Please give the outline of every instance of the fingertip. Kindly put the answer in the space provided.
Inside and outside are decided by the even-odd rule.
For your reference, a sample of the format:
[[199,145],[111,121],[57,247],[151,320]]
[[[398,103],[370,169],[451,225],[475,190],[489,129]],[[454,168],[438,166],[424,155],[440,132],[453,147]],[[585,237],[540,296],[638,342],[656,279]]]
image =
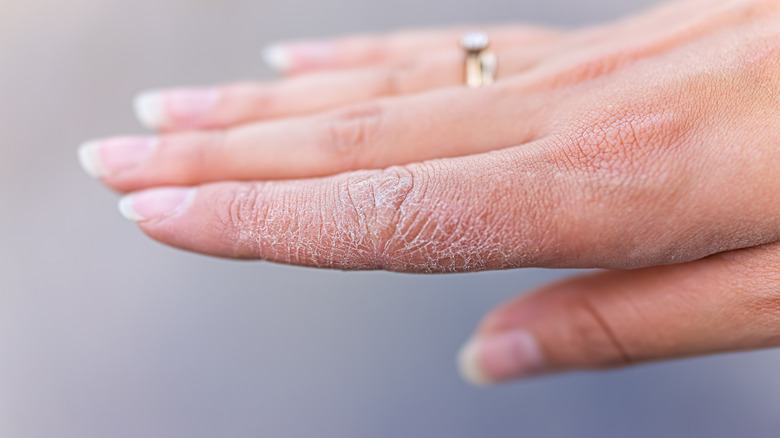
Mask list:
[[262,58],[265,64],[277,72],[283,73],[289,70],[291,66],[291,58],[288,49],[282,44],[276,42],[265,47],[262,51]]
[[172,187],[170,188],[164,188],[152,189],[127,195],[120,199],[118,207],[122,216],[131,221],[136,222],[151,220],[158,220],[163,219],[180,214],[191,204],[195,196],[197,188],[184,188]]
[[99,159],[98,152],[99,142],[95,141],[88,141],[79,146],[78,151],[78,160],[83,170],[92,178],[97,179],[104,173]]
[[120,213],[124,218],[133,222],[137,222],[143,219],[133,208],[133,200],[132,195],[126,195],[119,200],[118,207]]
[[284,74],[302,73],[337,67],[334,63],[336,60],[336,47],[331,41],[297,41],[286,43],[272,43],[265,47],[262,52],[262,58],[268,66],[277,72]]
[[478,343],[474,340],[469,340],[461,349],[458,355],[458,365],[461,376],[467,382],[478,387],[486,387],[492,385],[492,383],[485,374],[479,362],[479,356]]
[[136,118],[145,127],[149,129],[155,130],[161,127],[165,121],[165,103],[162,93],[154,91],[139,93],[134,99],[133,105]]
[[545,365],[540,348],[534,336],[526,330],[515,330],[484,335],[474,338],[466,344],[460,353],[459,358],[460,371],[465,380],[477,386],[486,386],[517,379],[532,377],[541,373],[545,369]]

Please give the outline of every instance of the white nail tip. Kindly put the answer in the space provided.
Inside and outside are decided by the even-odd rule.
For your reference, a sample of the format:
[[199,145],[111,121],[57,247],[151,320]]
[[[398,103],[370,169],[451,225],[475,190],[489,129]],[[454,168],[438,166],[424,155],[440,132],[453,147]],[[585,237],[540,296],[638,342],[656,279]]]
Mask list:
[[123,217],[131,221],[136,222],[145,219],[137,213],[133,208],[133,200],[132,195],[127,195],[120,199],[119,204],[119,210]]
[[164,125],[165,119],[165,110],[163,97],[161,93],[155,92],[146,92],[138,95],[134,100],[134,105],[135,115],[141,124],[150,129],[156,129]]
[[478,344],[474,341],[470,341],[463,347],[459,353],[458,358],[459,369],[462,377],[468,382],[476,386],[488,386],[492,384],[482,371],[478,361]]
[[83,170],[90,176],[96,179],[100,177],[103,173],[98,153],[98,142],[93,141],[82,144],[78,150],[78,160]]
[[281,72],[287,71],[291,65],[291,60],[288,52],[286,48],[279,44],[273,44],[264,48],[262,52],[262,58],[267,65],[276,71]]

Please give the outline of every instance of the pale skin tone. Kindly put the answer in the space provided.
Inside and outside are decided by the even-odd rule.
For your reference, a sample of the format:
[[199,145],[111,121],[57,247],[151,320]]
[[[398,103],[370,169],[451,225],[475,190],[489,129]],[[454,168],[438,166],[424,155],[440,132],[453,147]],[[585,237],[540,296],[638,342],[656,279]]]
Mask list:
[[284,45],[275,54],[287,77],[277,82],[232,84],[204,90],[164,90],[140,104],[143,119],[161,132],[150,138],[116,138],[93,143],[81,152],[86,167],[112,189],[132,194],[122,200],[122,209],[153,239],[179,248],[222,257],[256,259],[336,269],[382,269],[407,272],[458,272],[528,267],[605,268],[609,270],[560,282],[523,296],[487,315],[460,358],[464,373],[471,381],[495,383],[545,373],[579,369],[602,369],[643,362],[780,345],[780,0],[698,0],[672,3],[614,23],[569,31],[520,25],[487,29],[499,61],[497,83],[477,90],[463,87],[463,54],[456,43],[464,28]]

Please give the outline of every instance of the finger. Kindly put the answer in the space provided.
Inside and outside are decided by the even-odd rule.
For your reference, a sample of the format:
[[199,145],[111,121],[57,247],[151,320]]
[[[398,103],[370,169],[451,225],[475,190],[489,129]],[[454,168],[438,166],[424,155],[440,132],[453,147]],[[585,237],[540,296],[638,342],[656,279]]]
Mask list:
[[85,167],[112,187],[122,191],[131,191],[158,185],[190,185],[222,180],[258,180],[323,176],[350,170],[384,167],[442,157],[461,156],[521,144],[543,136],[548,128],[555,98],[546,93],[528,93],[522,101],[514,101],[512,94],[497,85],[483,90],[454,89],[364,104],[320,115],[247,125],[223,131],[168,134],[157,138],[123,138],[94,142],[82,147]]
[[[263,53],[266,63],[275,70],[290,75],[319,71],[404,63],[435,52],[459,48],[460,38],[466,33],[473,30],[473,26],[460,26],[448,29],[405,31],[384,35],[370,35],[346,37],[333,40],[313,40],[282,43],[269,45]],[[615,41],[627,33],[633,35],[648,31],[656,31],[659,24],[666,25],[686,19],[712,0],[683,1],[660,5],[650,12],[628,18],[607,26],[596,26],[573,33],[547,26],[521,25],[494,26],[483,28],[490,36],[492,49],[501,52],[508,50],[526,50],[548,46],[548,52],[555,53],[567,47],[580,47],[604,41]]]
[[[221,129],[255,121],[305,115],[381,97],[418,93],[437,88],[464,84],[464,63],[462,51],[455,47],[440,50],[412,56],[405,59],[347,71],[332,71],[271,83],[243,83],[207,88],[185,88],[147,92],[138,96],[135,101],[136,114],[141,123],[154,130],[171,131],[198,129]],[[510,44],[512,37],[500,37],[506,44],[496,50],[499,59],[497,77],[501,79],[518,75],[543,62],[551,62],[561,55],[588,48],[585,54],[592,59],[602,45],[624,47],[617,52],[626,52],[626,41],[643,41],[643,29],[652,23],[655,30],[659,19],[668,19],[669,11],[662,9],[651,16],[655,20],[628,20],[609,27],[588,29],[535,44],[522,43]],[[505,34],[516,34],[517,39],[526,30],[507,28]],[[615,34],[625,35],[628,31],[632,37],[616,39]],[[571,60],[583,60],[574,56]]]
[[[413,94],[444,87],[463,85],[465,80],[464,59],[461,51],[452,50],[442,52],[408,63],[346,71],[330,72],[304,76],[271,83],[242,83],[203,89],[198,88],[165,90],[142,93],[135,101],[136,117],[148,128],[167,132],[196,129],[223,129],[256,121],[306,115],[384,97]],[[532,66],[543,54],[538,50],[502,53],[500,65],[496,74],[497,79],[511,76]]]
[[208,184],[195,189],[157,189],[131,195],[122,200],[124,215],[136,220],[147,234],[165,243],[193,251],[227,257],[263,259],[295,264],[344,269],[380,269],[411,272],[451,272],[489,270],[530,266],[632,268],[693,260],[724,251],[780,240],[780,203],[755,202],[741,186],[717,183],[724,178],[711,168],[698,173],[674,156],[663,169],[671,177],[655,178],[654,160],[642,168],[628,167],[631,179],[615,178],[615,166],[584,175],[566,168],[576,159],[561,154],[560,138],[545,138],[537,142],[482,155],[433,161],[382,170],[347,173],[327,178],[276,182]]
[[719,255],[687,264],[650,268],[637,271],[607,272],[567,280],[518,299],[493,312],[484,321],[473,339],[462,351],[460,358],[463,374],[469,381],[479,384],[496,383],[546,373],[580,369],[601,369],[690,356],[780,346],[780,273],[776,267],[780,259],[780,244],[768,246]]
[[[404,63],[422,56],[460,48],[460,38],[472,29],[466,26],[440,30],[404,31],[386,35],[368,35],[347,37],[325,41],[302,41],[274,44],[264,50],[264,57],[269,66],[280,72],[291,75],[319,71]],[[561,35],[560,31],[547,27],[522,25],[514,26],[491,27],[487,29],[491,39],[491,48],[500,51],[527,47],[552,41]]]

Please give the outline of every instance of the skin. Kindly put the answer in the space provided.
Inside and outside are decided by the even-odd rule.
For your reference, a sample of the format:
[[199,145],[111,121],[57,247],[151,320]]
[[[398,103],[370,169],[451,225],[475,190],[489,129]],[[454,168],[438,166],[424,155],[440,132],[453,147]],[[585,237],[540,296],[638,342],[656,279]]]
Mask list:
[[[216,88],[219,97],[211,110],[193,119],[170,110],[160,122],[156,147],[137,165],[101,175],[101,181],[120,192],[136,192],[123,203],[148,212],[137,223],[150,237],[175,247],[221,257],[258,259],[336,269],[380,269],[408,272],[458,272],[529,267],[607,268],[611,270],[569,279],[518,298],[486,316],[464,354],[464,370],[473,381],[495,383],[531,375],[576,369],[601,369],[643,362],[780,345],[780,2],[767,0],[699,1],[668,3],[654,10],[610,24],[576,30],[516,26],[488,29],[499,61],[498,80],[493,86],[474,90],[463,87],[463,54],[455,44],[463,29],[345,38],[316,44],[328,54],[307,55],[307,43],[288,43],[286,78],[277,82],[231,84]],[[179,208],[161,215],[143,206],[172,186],[196,186]]]

